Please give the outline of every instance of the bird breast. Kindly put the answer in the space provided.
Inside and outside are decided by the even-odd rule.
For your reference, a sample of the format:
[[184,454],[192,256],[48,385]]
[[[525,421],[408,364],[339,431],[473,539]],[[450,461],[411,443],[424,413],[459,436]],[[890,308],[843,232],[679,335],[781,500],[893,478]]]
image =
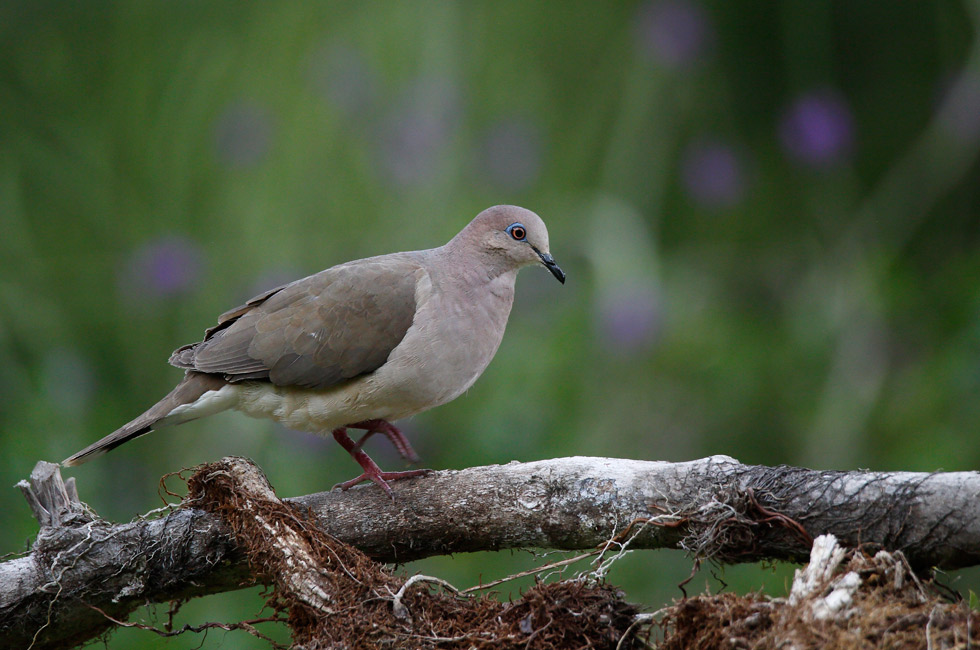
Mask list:
[[404,417],[447,402],[462,394],[476,381],[490,363],[501,342],[513,300],[515,272],[495,277],[475,287],[470,282],[471,291],[431,291],[430,287],[420,287],[419,310],[413,323],[402,342],[394,349],[386,364],[373,374],[386,387],[397,393],[397,401],[412,412],[389,417]]

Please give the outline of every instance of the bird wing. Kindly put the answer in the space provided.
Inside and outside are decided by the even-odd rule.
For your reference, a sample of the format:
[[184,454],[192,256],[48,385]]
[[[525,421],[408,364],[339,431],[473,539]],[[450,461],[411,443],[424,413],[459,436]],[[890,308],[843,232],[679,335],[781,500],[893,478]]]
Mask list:
[[383,256],[343,264],[257,296],[239,307],[222,314],[217,325],[207,330],[204,341],[179,348],[169,360],[176,367],[222,375],[230,382],[252,379],[267,380],[278,386],[297,386],[315,389],[324,388],[375,370],[384,364],[392,350],[399,344],[412,324],[416,311],[416,285],[427,273],[416,259],[400,256]]

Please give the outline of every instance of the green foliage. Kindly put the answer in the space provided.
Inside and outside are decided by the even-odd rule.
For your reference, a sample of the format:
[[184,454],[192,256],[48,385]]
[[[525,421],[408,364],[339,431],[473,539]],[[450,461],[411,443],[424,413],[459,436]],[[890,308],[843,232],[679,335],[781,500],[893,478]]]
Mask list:
[[[649,3],[232,3],[228,2],[4,3],[0,17],[0,484],[13,485],[40,459],[58,460],[114,429],[164,394],[180,375],[165,363],[172,348],[198,339],[219,313],[268,286],[354,257],[441,244],[484,206],[513,202],[538,211],[550,226],[553,252],[570,278],[561,288],[544,273],[523,272],[507,338],[487,374],[460,400],[405,423],[427,467],[441,468],[579,454],[677,460],[724,452],[746,462],[846,469],[962,470],[980,465],[980,235],[977,152],[980,145],[980,54],[975,43],[978,16],[973,3],[747,3],[666,1]],[[235,453],[255,458],[284,496],[321,490],[357,471],[334,444],[235,414],[150,435],[75,471],[82,497],[104,516],[121,520],[156,506],[157,479],[165,472]],[[651,604],[677,594],[677,558],[646,553],[642,566],[613,576]],[[0,494],[3,550],[21,549],[35,527],[15,490]],[[510,560],[483,556],[438,561],[441,574],[463,586],[504,573]],[[371,452],[383,466],[398,468],[397,457],[380,443]],[[742,575],[738,588],[758,587],[763,579]]]

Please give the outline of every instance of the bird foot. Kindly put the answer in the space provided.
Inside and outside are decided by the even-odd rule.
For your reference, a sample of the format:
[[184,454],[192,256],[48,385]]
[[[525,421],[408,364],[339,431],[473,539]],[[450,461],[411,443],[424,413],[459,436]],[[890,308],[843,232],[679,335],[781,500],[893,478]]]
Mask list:
[[[394,495],[387,481],[395,481],[425,475],[433,470],[422,469],[394,472],[382,472],[376,463],[360,448],[360,444],[353,441],[346,433],[346,427],[341,427],[332,432],[334,438],[354,459],[364,470],[361,475],[351,480],[335,485],[333,489],[339,488],[344,491],[366,480],[371,480],[384,490],[388,496],[394,500]],[[400,436],[402,435],[391,425],[381,420],[361,423],[370,426],[368,436],[375,429],[390,436],[385,428],[376,429],[374,425],[378,422],[383,422]]]
[[366,471],[357,477],[353,479],[334,485],[332,489],[338,489],[345,491],[354,486],[360,483],[368,480],[372,481],[382,488],[391,499],[394,500],[394,495],[387,481],[394,481],[426,475],[434,471],[429,469],[417,469],[413,470],[392,472],[384,472],[378,471],[374,472]]
[[404,435],[399,429],[384,419],[373,419],[347,425],[351,428],[362,429],[367,431],[355,444],[355,449],[361,449],[368,438],[377,433],[382,433],[388,438],[402,457],[411,463],[417,463],[421,460]]

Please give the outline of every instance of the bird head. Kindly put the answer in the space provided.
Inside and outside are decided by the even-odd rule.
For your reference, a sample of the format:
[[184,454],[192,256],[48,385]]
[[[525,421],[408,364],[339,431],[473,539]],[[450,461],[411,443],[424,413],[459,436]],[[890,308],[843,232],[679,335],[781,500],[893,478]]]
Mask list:
[[549,270],[560,282],[565,283],[565,274],[557,264],[550,252],[548,232],[544,223],[539,216],[529,210],[517,206],[499,205],[483,211],[457,236],[476,246],[495,262],[494,266],[507,269],[518,269],[525,266],[540,264]]

